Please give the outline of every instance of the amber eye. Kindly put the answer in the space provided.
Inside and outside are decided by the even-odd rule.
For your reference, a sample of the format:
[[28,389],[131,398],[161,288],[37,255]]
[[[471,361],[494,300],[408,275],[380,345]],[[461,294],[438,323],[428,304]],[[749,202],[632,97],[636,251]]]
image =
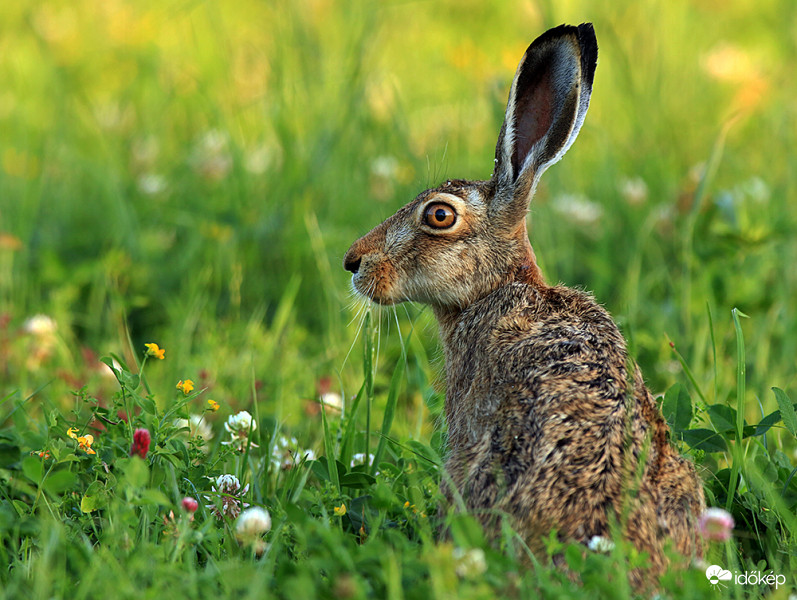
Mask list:
[[451,206],[441,203],[434,203],[429,205],[426,209],[424,216],[425,223],[431,227],[443,229],[451,227],[456,221],[456,214]]

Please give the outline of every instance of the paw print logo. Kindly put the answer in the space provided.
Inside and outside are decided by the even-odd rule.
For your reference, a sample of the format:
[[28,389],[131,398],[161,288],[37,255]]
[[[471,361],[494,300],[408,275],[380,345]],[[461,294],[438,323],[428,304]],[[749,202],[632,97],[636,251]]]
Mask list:
[[718,565],[711,565],[706,570],[706,576],[712,586],[716,588],[721,587],[727,587],[722,582],[732,580],[732,575],[730,571],[724,569]]

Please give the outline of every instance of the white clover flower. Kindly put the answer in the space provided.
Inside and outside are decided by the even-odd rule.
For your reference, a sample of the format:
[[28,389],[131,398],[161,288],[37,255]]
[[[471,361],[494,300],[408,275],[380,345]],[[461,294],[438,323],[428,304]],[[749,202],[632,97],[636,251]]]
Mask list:
[[247,437],[250,432],[256,430],[257,424],[253,419],[251,414],[247,411],[244,410],[230,416],[227,420],[224,426],[227,431],[233,434],[239,434],[242,430]]
[[268,512],[262,508],[258,507],[253,507],[244,511],[239,517],[236,523],[235,535],[238,542],[242,545],[251,548],[255,555],[261,556],[267,547],[261,536],[271,529],[271,518]]
[[43,314],[38,314],[26,320],[23,326],[25,332],[40,338],[50,337],[50,336],[54,335],[57,329],[57,324],[53,318]]
[[608,554],[615,548],[615,544],[609,539],[602,536],[598,536],[596,535],[591,538],[588,544],[588,548],[592,551],[595,552]]
[[343,406],[343,400],[340,394],[333,392],[327,392],[321,395],[321,400],[324,408],[336,412],[342,412]]
[[206,500],[210,501],[213,508],[212,512],[219,519],[226,517],[234,519],[241,513],[241,509],[249,506],[249,504],[242,502],[242,497],[249,491],[249,483],[242,490],[240,482],[237,477],[231,474],[223,474],[216,479],[215,486],[212,486],[212,490],[215,496],[205,496]]
[[469,576],[478,576],[484,573],[487,568],[485,553],[481,548],[473,548],[466,550],[458,547],[453,550],[453,556],[455,560],[455,571],[458,576],[462,578]]
[[258,537],[267,532],[271,529],[271,518],[269,512],[260,507],[252,507],[243,511],[236,521],[236,537],[240,542],[250,541]]
[[[353,467],[357,465],[366,465],[365,454],[363,453],[355,453],[352,457],[351,461],[350,466]],[[368,457],[367,465],[369,466],[373,465],[374,455],[369,452]]]
[[244,451],[248,445],[255,448],[259,447],[258,445],[249,441],[249,437],[250,431],[256,430],[257,424],[248,411],[242,411],[230,416],[224,425],[225,430],[230,433],[231,439],[221,443],[225,445],[231,445],[236,450],[240,452]]
[[395,178],[399,168],[399,161],[393,156],[387,156],[383,155],[377,157],[371,161],[370,168],[371,172],[373,175],[387,179]]
[[281,434],[273,443],[270,461],[273,469],[289,470],[304,459],[309,461],[317,459],[313,450],[299,448],[297,439],[294,437],[287,438]]
[[599,205],[583,195],[577,194],[564,194],[552,202],[554,210],[569,221],[577,225],[587,226],[596,224],[603,215],[603,208]]
[[207,441],[211,440],[214,436],[213,430],[209,424],[205,419],[203,415],[192,414],[188,419],[176,419],[174,423],[177,428],[189,428],[188,436],[191,438],[201,437],[203,440]]
[[226,133],[219,130],[211,130],[202,136],[193,149],[190,161],[196,171],[209,180],[216,181],[223,179],[228,174],[232,167],[232,157],[229,150],[229,137]]
[[151,174],[144,174],[137,179],[137,186],[140,192],[146,195],[151,196],[157,195],[166,190],[167,186],[166,178],[161,175],[149,173]]
[[626,178],[621,180],[619,187],[620,193],[629,205],[636,206],[643,204],[648,196],[648,187],[645,181],[640,177]]
[[701,534],[705,539],[713,541],[727,541],[731,536],[733,528],[735,524],[732,515],[723,509],[712,507],[705,510],[699,521],[698,527]]

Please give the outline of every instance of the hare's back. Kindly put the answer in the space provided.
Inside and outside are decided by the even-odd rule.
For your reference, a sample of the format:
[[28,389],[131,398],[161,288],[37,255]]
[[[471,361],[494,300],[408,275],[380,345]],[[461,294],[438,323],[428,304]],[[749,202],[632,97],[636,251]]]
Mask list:
[[495,310],[489,334],[486,338],[485,357],[494,364],[494,377],[505,377],[514,383],[526,387],[563,385],[572,392],[574,388],[581,388],[584,394],[624,395],[627,388],[627,352],[624,339],[607,311],[597,304],[590,294],[561,286],[542,288],[521,284],[511,284],[494,293],[489,305]]

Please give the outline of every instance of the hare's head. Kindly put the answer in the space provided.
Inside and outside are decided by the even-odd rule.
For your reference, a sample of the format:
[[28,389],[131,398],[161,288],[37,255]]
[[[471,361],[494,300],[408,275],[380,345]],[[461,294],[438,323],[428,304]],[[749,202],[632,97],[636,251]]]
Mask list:
[[454,180],[424,192],[351,246],[344,258],[344,267],[353,273],[353,285],[358,292],[381,304],[391,304],[407,300],[420,301],[442,309],[465,307],[506,283],[520,281],[541,285],[543,281],[528,239],[525,216],[536,184],[545,169],[560,159],[576,138],[587,111],[597,59],[597,43],[591,23],[578,26],[561,26],[547,31],[530,45],[518,67],[511,89],[504,122],[499,134],[493,175],[489,181]]

